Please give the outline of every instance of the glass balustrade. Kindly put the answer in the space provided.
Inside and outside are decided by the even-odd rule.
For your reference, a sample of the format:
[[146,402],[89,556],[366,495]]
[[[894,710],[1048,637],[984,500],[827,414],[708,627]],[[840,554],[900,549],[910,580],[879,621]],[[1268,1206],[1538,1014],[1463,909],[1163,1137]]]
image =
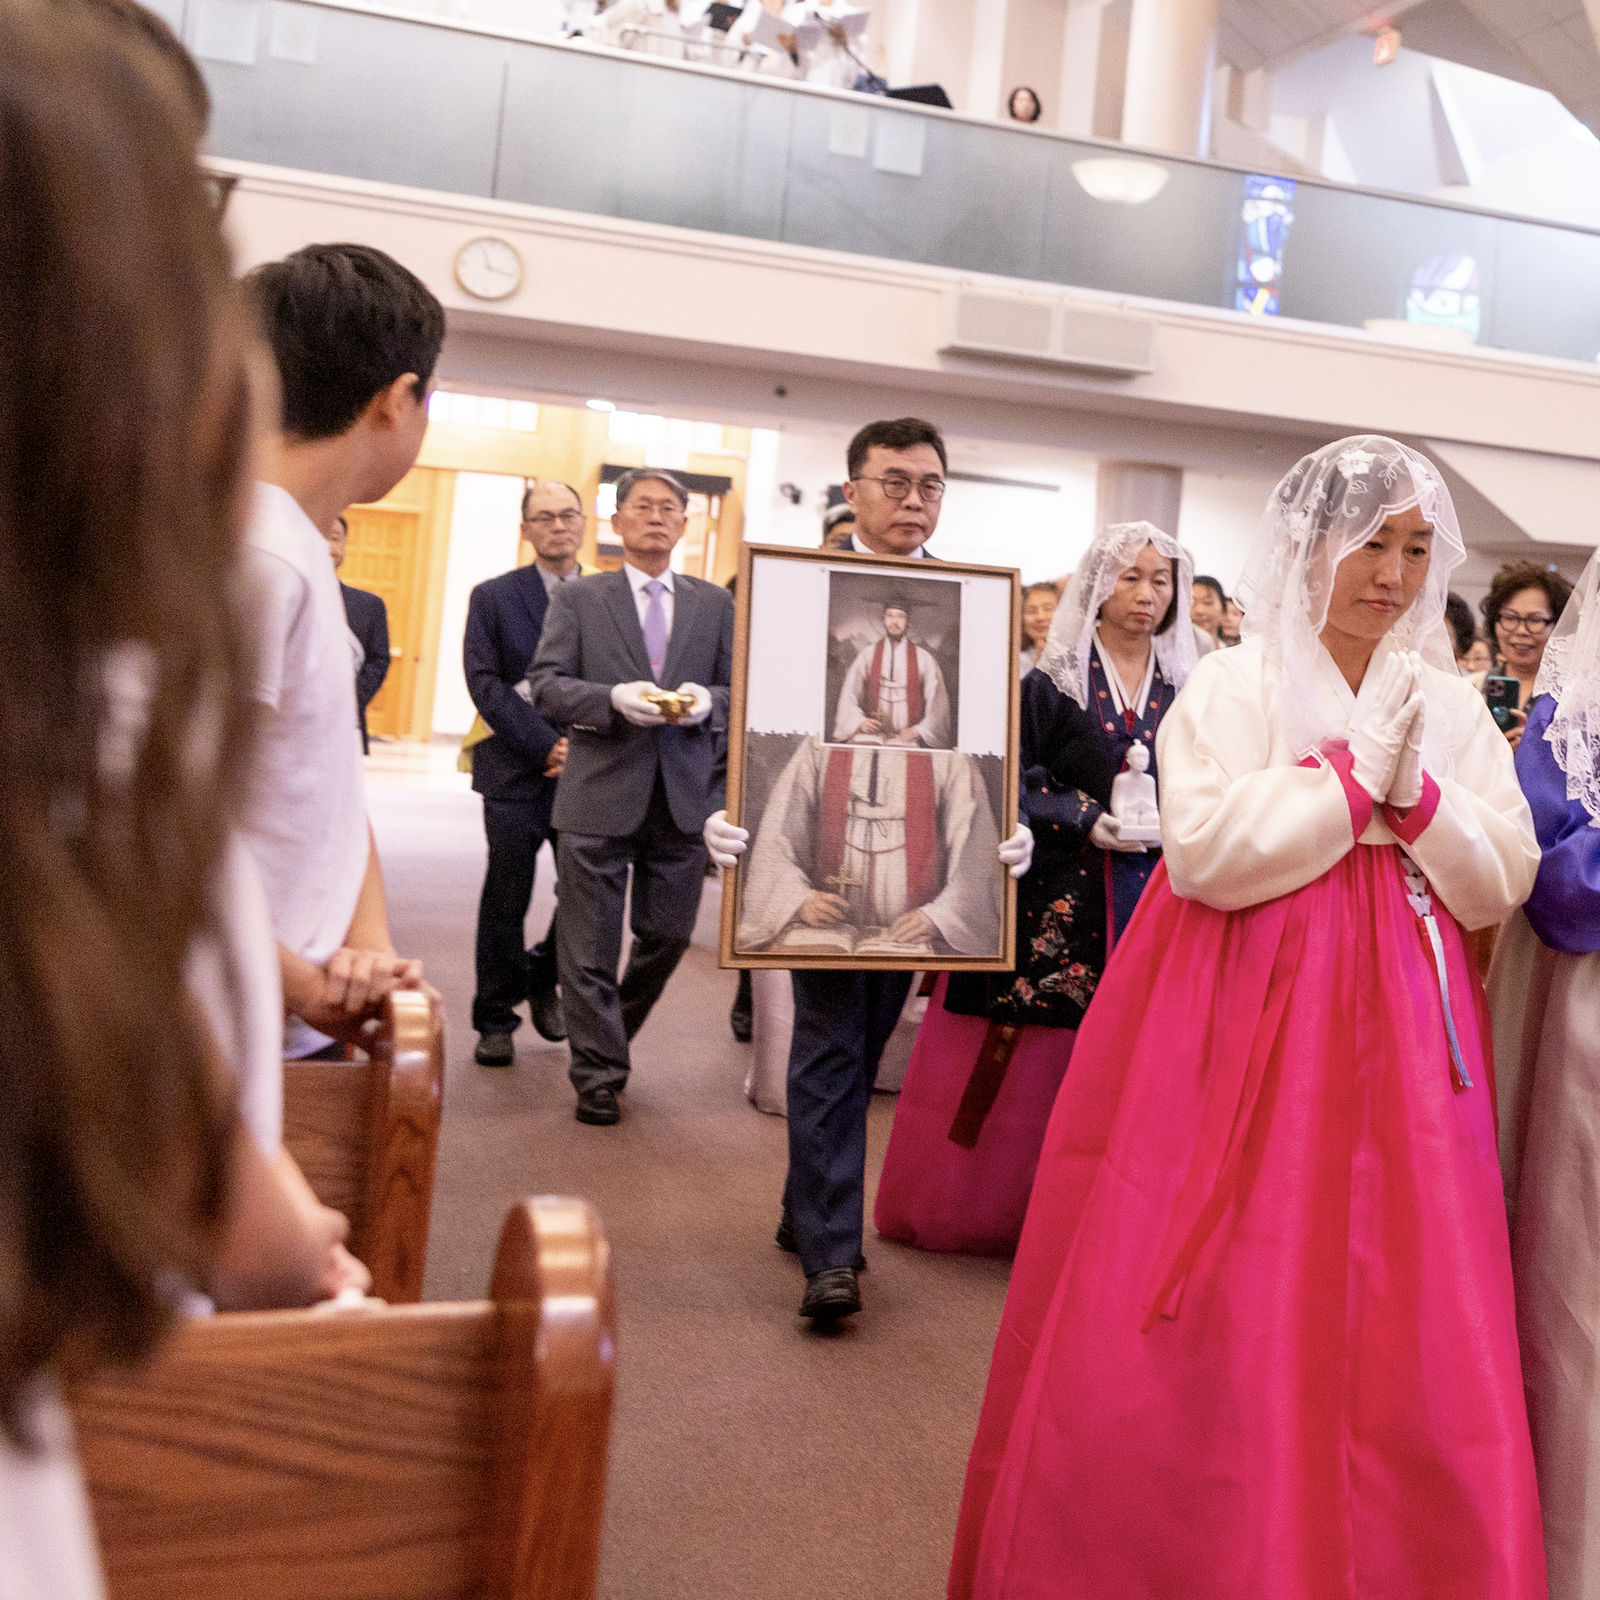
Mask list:
[[1164,156],[860,96],[815,91],[778,80],[328,4],[257,0],[184,0],[184,35],[198,51],[216,106],[208,149],[217,156],[581,212],[1214,307],[1238,306],[1347,327],[1386,322],[1394,332],[1589,362],[1600,357],[1600,233],[1313,181],[1269,185],[1243,169]]

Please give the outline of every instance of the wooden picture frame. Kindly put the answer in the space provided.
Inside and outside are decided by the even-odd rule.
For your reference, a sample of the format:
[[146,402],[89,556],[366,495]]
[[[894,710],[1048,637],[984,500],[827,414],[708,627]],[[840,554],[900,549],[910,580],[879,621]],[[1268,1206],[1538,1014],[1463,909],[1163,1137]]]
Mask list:
[[[1009,971],[1015,967],[1016,887],[993,848],[1016,829],[1021,585],[1016,569],[845,552],[745,544],[738,575],[727,772],[727,819],[751,830],[751,846],[736,868],[724,872],[719,961],[726,968]],[[932,908],[912,938],[890,938],[889,930],[922,905]],[[913,712],[922,735],[915,745],[894,740]],[[800,907],[839,920],[825,927],[806,926]],[[906,666],[902,637],[916,647],[916,684]],[[950,877],[952,850],[963,856],[960,879]],[[875,817],[881,773],[887,817]],[[899,635],[885,611],[911,618]],[[776,797],[783,821],[768,819],[768,802]],[[889,649],[889,672],[872,630]]]

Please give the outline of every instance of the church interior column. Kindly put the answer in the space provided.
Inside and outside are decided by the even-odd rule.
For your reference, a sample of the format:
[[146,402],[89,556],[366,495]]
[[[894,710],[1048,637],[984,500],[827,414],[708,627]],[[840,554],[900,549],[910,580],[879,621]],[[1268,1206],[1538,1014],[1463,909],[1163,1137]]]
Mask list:
[[1117,140],[1121,138],[1131,0],[1071,0],[1064,17],[1059,77],[1055,94],[1054,128],[1065,134]]
[[1097,468],[1096,533],[1113,524],[1136,521],[1148,521],[1173,537],[1177,537],[1183,485],[1183,468],[1147,463],[1102,460]]
[[[876,12],[868,32],[878,34],[880,23],[891,87],[933,83],[942,85],[956,109],[989,116],[994,112],[984,105],[974,106],[970,99],[971,77],[971,46],[978,0],[890,0]],[[1002,9],[1006,0],[997,0]]]
[[1039,127],[1057,127],[1060,98],[1056,91],[1063,46],[1065,15],[1060,0],[974,0],[966,109],[973,114],[1006,120],[1010,95],[1016,87],[1031,87],[1042,106]]
[[1129,34],[1126,81],[1121,136],[1125,142],[1189,156],[1206,155],[1210,144],[1210,101],[1216,47],[1218,0],[1133,0]]

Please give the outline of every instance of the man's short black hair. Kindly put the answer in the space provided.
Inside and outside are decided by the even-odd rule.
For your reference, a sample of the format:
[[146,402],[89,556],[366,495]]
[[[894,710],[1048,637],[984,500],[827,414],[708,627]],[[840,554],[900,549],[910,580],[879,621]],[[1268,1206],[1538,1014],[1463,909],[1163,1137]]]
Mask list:
[[547,479],[538,479],[526,481],[520,505],[520,519],[525,522],[528,518],[528,502],[531,495],[538,487],[562,487],[572,494],[580,510],[584,507],[582,497],[574,487],[561,480]]
[[257,268],[245,279],[281,376],[283,427],[292,436],[310,440],[337,436],[352,426],[377,394],[407,372],[417,375],[420,400],[434,371],[446,324],[442,305],[421,280],[384,252],[359,244],[322,244],[305,247],[280,261]]
[[939,457],[942,470],[948,471],[946,448],[939,430],[933,424],[918,418],[907,417],[899,419],[876,421],[865,426],[851,440],[847,454],[847,470],[850,478],[855,479],[859,474],[871,449],[877,447],[895,450],[905,450],[920,444],[930,444]]
[[1209,576],[1197,575],[1192,580],[1192,589],[1207,588],[1213,592],[1219,604],[1226,606],[1228,599],[1227,595],[1219,580]]
[[1445,620],[1454,637],[1456,658],[1460,658],[1468,653],[1477,639],[1477,630],[1470,604],[1462,596],[1452,591],[1447,594],[1445,609]]
[[645,467],[626,470],[616,481],[615,505],[619,507],[625,503],[633,487],[643,481],[656,481],[670,489],[679,502],[681,508],[687,510],[689,493],[685,484],[669,470]]

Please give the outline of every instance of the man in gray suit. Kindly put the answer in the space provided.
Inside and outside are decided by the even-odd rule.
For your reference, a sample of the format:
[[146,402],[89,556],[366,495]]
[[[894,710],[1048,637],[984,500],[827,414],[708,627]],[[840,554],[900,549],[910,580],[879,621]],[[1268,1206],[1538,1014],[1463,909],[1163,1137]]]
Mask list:
[[[734,606],[724,588],[670,571],[670,553],[684,532],[689,491],[671,472],[642,467],[619,478],[613,524],[626,552],[623,569],[561,585],[552,598],[529,677],[534,707],[546,720],[569,729],[570,748],[554,803],[562,909],[558,924],[557,955],[579,1122],[609,1126],[621,1118],[617,1097],[630,1071],[629,1047],[691,940],[707,859],[700,832],[707,815],[723,805]],[[620,987],[617,980],[628,866],[633,868],[631,925],[635,940]],[[692,708],[674,722],[646,697],[668,687],[693,698]]]

